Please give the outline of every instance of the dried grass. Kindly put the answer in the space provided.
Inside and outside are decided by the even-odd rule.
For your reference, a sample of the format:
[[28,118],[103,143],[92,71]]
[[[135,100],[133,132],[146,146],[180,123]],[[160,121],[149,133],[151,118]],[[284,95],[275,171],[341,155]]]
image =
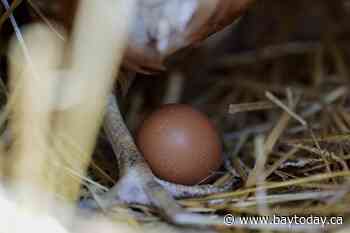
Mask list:
[[[162,102],[182,101],[191,104],[205,112],[215,121],[221,131],[230,164],[217,184],[224,182],[233,167],[242,178],[242,185],[238,189],[202,197],[177,200],[188,211],[203,214],[203,219],[189,219],[196,227],[188,230],[198,232],[213,228],[220,232],[231,232],[270,231],[285,232],[291,230],[305,232],[324,230],[328,232],[348,232],[350,212],[349,163],[350,158],[349,71],[349,30],[346,23],[350,13],[348,0],[337,1],[331,10],[327,1],[286,1],[286,4],[271,0],[258,4],[252,9],[251,24],[243,22],[242,26],[251,28],[251,33],[241,32],[241,46],[238,50],[231,42],[232,38],[219,41],[217,51],[212,51],[213,45],[197,49],[185,62],[170,68],[161,78],[138,78],[123,101],[129,127],[135,129],[144,116]],[[62,32],[40,28],[53,44],[51,48],[42,48],[41,44],[28,41],[17,46],[16,53],[25,52],[25,56],[12,58],[10,74],[12,88],[7,103],[0,116],[3,125],[8,121],[16,133],[9,135],[19,142],[9,151],[5,132],[0,147],[0,163],[9,166],[7,157],[10,152],[15,154],[16,173],[21,186],[19,193],[25,206],[37,212],[66,216],[65,223],[75,222],[74,228],[69,230],[80,232],[111,231],[117,228],[121,232],[181,232],[185,230],[164,222],[152,207],[133,205],[117,206],[106,213],[90,216],[93,221],[85,220],[86,216],[73,218],[66,217],[74,215],[69,207],[64,214],[58,214],[54,204],[44,204],[42,189],[49,190],[57,200],[74,201],[81,195],[80,184],[84,184],[92,192],[100,192],[116,180],[116,171],[102,161],[114,157],[103,136],[99,137],[93,163],[87,176],[86,171],[91,159],[103,113],[104,100],[113,85],[113,78],[121,58],[125,37],[125,26],[121,17],[126,17],[126,12],[110,11],[108,4],[97,1],[87,1],[95,5],[84,12],[89,15],[95,10],[100,14],[94,18],[83,15],[77,23],[76,35],[70,57],[71,64],[59,64],[62,42],[59,38]],[[292,225],[275,225],[253,224],[226,226],[223,221],[223,216],[228,213],[237,216],[261,216],[268,215],[291,216],[341,216],[344,221],[343,225]],[[80,88],[78,101],[79,105],[75,104],[76,99],[67,98],[66,109],[53,111],[50,105],[57,96],[56,83],[42,78],[52,76],[52,71],[63,67],[69,70],[78,81],[76,87]],[[309,19],[297,11],[304,8],[318,11],[309,13],[318,15],[311,25],[321,29],[316,39],[297,39],[291,35],[299,21]],[[14,1],[13,6],[0,17],[0,27],[16,8],[21,1]],[[111,27],[103,27],[106,13],[117,19],[118,23]],[[28,183],[40,187],[41,193],[29,195]],[[3,168],[4,181],[8,179],[8,168]],[[311,26],[305,26],[307,30],[301,32],[306,38]],[[272,34],[266,24],[276,27]],[[8,212],[4,210],[0,222],[5,219]],[[33,67],[41,78],[37,81]],[[49,56],[43,57],[48,50],[52,50]],[[262,27],[260,34],[255,25]],[[85,56],[89,52],[97,56]],[[74,108],[68,108],[72,100]]]

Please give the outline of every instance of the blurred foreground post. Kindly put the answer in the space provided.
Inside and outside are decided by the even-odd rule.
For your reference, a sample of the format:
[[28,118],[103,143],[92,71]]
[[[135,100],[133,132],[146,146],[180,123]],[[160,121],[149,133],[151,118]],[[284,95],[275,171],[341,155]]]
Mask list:
[[51,113],[54,102],[54,83],[52,77],[52,71],[55,70],[60,63],[63,49],[62,43],[43,25],[33,25],[23,30],[24,36],[24,45],[13,40],[10,52],[11,100],[12,116],[10,123],[11,131],[14,142],[12,150],[12,159],[14,184],[19,196],[20,200],[35,207],[43,207],[43,197],[34,192],[54,192],[53,182],[50,173],[52,170],[52,164],[49,160],[52,155],[49,141]]
[[[55,126],[55,136],[64,142],[61,157],[68,167],[81,176],[85,176],[85,172],[89,164],[99,129],[103,119],[104,109],[107,103],[107,97],[110,93],[121,62],[126,43],[128,27],[133,14],[134,1],[128,0],[110,0],[102,2],[98,0],[92,0],[88,1],[81,1],[78,12],[77,19],[74,25],[72,47],[70,58],[72,62],[68,72],[69,84],[65,90],[60,94],[65,97],[65,91],[73,93],[78,96],[78,103],[67,109],[59,112]],[[81,180],[77,177],[64,173],[59,184],[61,193],[65,197],[72,201],[77,200]]]
[[[66,57],[70,58],[71,63],[63,63],[62,59],[64,50],[62,42],[43,25],[29,26],[24,32],[25,44],[12,41],[10,74],[12,87],[11,96],[14,100],[13,115],[11,122],[11,128],[14,132],[15,143],[13,148],[14,156],[14,176],[21,198],[25,203],[42,208],[42,195],[36,195],[28,193],[29,189],[45,190],[60,197],[69,202],[73,202],[78,198],[80,185],[90,161],[96,139],[103,117],[104,109],[120,64],[125,46],[130,19],[133,14],[134,1],[128,0],[107,0],[102,2],[98,0],[81,1],[70,48]],[[63,66],[67,68],[64,72],[58,69]]]

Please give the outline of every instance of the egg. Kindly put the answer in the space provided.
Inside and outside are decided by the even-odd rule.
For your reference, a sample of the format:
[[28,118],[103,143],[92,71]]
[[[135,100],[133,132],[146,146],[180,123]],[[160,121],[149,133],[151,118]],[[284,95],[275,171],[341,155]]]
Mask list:
[[155,175],[161,179],[177,184],[188,185],[194,185],[206,180],[214,174],[220,167],[222,163],[222,147],[219,135],[215,127],[206,116],[189,105],[179,104],[168,104],[163,106],[158,110],[151,114],[142,124],[137,133],[137,143],[146,161]]

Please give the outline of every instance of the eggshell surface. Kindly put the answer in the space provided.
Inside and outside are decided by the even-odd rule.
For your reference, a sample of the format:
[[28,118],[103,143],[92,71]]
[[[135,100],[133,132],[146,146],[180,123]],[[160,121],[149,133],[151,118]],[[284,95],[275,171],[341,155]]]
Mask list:
[[222,147],[218,133],[214,126],[206,116],[188,105],[180,104],[169,104],[163,106],[144,121],[137,134],[137,144],[143,155],[155,175],[162,179],[173,183],[187,185],[194,185],[206,180],[216,171],[218,170],[222,163]]

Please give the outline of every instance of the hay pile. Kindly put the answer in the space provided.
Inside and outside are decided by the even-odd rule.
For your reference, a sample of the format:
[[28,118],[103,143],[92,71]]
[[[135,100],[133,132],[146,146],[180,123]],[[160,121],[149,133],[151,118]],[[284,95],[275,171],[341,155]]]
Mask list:
[[[296,230],[304,232],[324,230],[331,232],[348,232],[350,215],[350,182],[349,178],[350,142],[349,62],[350,54],[349,40],[350,36],[350,4],[349,0],[327,1],[287,0],[283,1],[267,0],[257,2],[237,24],[219,36],[210,39],[201,47],[180,53],[168,61],[169,70],[154,77],[139,75],[133,82],[124,79],[118,84],[128,93],[120,98],[128,127],[134,132],[144,117],[162,103],[173,102],[188,103],[208,114],[221,131],[228,163],[217,183],[223,182],[233,170],[241,176],[241,185],[228,192],[215,194],[204,197],[179,200],[180,204],[190,212],[200,213],[206,216],[222,216],[221,220],[210,222],[197,222],[194,228],[178,228],[164,222],[154,208],[137,205],[116,207],[104,217],[125,223],[135,231],[173,232],[216,230],[223,232],[273,231],[282,232]],[[98,141],[88,175],[100,185],[110,187],[119,177],[113,153],[102,131]],[[7,66],[8,40],[13,30],[4,10],[0,19],[1,36],[0,41],[1,60],[0,75],[4,84],[2,89],[7,90],[8,70]],[[228,214],[235,216],[269,216],[296,220],[291,224],[260,224],[226,225],[223,217]],[[19,24],[30,22],[32,13],[29,2],[15,1],[14,10]],[[314,223],[322,217],[334,224],[297,224],[296,217],[313,219]],[[7,91],[5,91],[1,102],[6,103]]]

